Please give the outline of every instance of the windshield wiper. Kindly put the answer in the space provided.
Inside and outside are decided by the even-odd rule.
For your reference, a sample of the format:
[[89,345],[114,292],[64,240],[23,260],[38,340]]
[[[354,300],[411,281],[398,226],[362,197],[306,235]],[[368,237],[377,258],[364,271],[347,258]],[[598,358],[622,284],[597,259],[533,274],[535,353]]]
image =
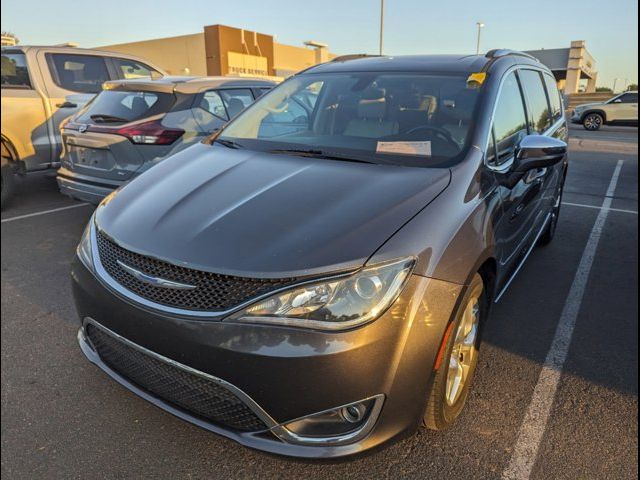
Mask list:
[[276,149],[274,150],[270,150],[269,153],[276,154],[284,154],[291,155],[314,158],[319,158],[332,160],[336,160],[360,163],[366,163],[370,164],[377,163],[364,159],[332,152],[327,152],[317,149]]
[[130,120],[123,118],[111,115],[105,114],[95,114],[90,116],[91,120],[92,120],[98,123],[126,123],[130,121]]
[[236,142],[231,140],[217,138],[217,139],[214,140],[214,142],[219,143],[227,148],[238,149],[243,147]]

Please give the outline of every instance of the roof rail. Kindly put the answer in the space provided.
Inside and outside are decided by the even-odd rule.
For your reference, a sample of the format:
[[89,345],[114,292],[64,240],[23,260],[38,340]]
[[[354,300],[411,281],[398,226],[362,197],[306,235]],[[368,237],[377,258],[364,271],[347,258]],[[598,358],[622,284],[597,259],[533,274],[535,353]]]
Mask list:
[[525,52],[508,49],[496,49],[488,51],[485,57],[491,59],[495,59],[511,55],[516,56],[521,56],[539,62],[537,58]]
[[336,57],[330,61],[333,62],[340,62],[358,59],[362,58],[379,57],[381,56],[379,55],[361,54],[347,54],[349,55],[344,55]]

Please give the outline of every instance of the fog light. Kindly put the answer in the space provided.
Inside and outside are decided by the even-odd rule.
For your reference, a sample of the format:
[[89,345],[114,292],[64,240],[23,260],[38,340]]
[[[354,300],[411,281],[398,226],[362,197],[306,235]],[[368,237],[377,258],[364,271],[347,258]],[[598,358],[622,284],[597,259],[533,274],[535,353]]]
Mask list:
[[356,441],[367,433],[373,426],[380,412],[384,398],[382,394],[368,399],[303,417],[272,429],[274,433],[284,440],[291,443],[333,444]]
[[352,405],[344,407],[340,410],[340,414],[344,420],[350,423],[356,423],[360,422],[363,418],[366,412],[366,406],[363,403]]

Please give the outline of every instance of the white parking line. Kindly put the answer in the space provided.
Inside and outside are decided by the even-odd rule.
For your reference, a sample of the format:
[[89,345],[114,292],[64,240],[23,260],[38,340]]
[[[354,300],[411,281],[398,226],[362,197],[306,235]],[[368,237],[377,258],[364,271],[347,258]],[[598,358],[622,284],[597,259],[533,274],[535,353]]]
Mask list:
[[82,207],[89,205],[89,203],[80,203],[72,205],[38,212],[2,219],[0,223],[6,223],[10,222],[43,215],[71,209]]
[[592,229],[567,298],[549,351],[547,355],[518,435],[511,459],[501,478],[524,480],[529,478],[537,456],[538,450],[550,416],[551,410],[571,341],[576,322],[600,238],[608,215],[619,176],[624,160],[619,160],[610,182],[606,197]]
[[[570,206],[602,210],[606,207],[603,206],[591,205],[586,204],[582,204],[567,202],[562,202],[562,205],[566,205]],[[608,208],[609,211],[624,213],[633,214],[638,215],[638,211],[625,209],[612,208]]]

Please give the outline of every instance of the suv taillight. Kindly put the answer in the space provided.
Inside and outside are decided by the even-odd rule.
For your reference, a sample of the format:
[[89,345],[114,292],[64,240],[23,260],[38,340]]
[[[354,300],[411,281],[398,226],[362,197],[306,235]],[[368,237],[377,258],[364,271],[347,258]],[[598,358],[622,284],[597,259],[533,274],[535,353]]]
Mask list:
[[[136,144],[157,145],[170,145],[182,136],[186,132],[181,129],[163,127],[159,120],[155,120],[119,128],[114,133],[127,137],[131,142]],[[94,131],[95,127],[89,129]]]

